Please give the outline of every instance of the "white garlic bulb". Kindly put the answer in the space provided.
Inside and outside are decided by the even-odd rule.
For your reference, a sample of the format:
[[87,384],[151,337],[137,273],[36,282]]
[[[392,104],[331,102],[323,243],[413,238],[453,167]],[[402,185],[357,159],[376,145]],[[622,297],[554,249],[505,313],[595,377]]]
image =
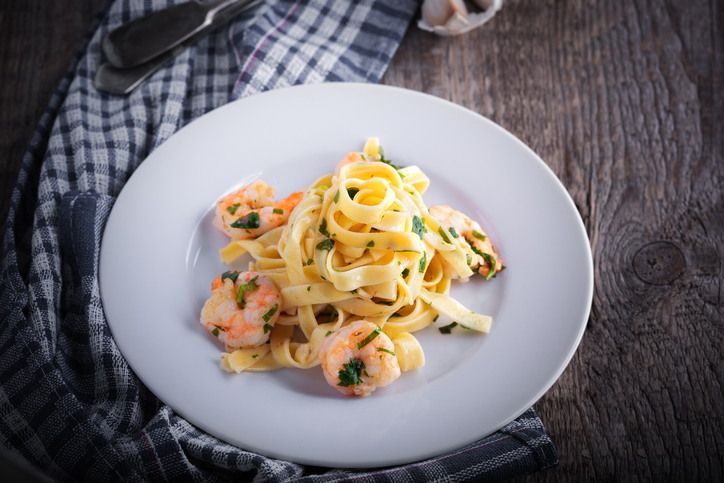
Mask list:
[[424,0],[422,8],[422,17],[418,22],[418,28],[435,33],[441,36],[449,36],[462,34],[479,27],[491,19],[502,7],[503,0],[474,0],[476,4],[484,10],[483,12],[468,12],[463,0]]
[[425,0],[422,7],[422,15],[425,20],[431,26],[440,26],[445,24],[456,13],[465,18],[467,17],[467,8],[462,0]]

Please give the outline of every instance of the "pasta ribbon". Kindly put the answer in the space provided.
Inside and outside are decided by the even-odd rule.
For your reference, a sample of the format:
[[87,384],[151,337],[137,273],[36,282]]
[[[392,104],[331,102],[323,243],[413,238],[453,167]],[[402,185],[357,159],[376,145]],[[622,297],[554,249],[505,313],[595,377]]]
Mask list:
[[401,370],[404,372],[424,366],[425,362],[424,353],[421,346],[416,338],[412,334],[405,332],[392,339],[394,346],[394,350]]
[[237,349],[231,353],[222,353],[222,356],[220,364],[221,369],[227,372],[239,373],[250,368],[262,360],[270,351],[270,347],[266,344],[256,348]]
[[417,166],[398,167],[385,158],[377,138],[369,138],[362,153],[352,153],[338,166],[337,173],[324,175],[308,186],[285,224],[253,239],[232,241],[220,251],[222,261],[228,265],[248,253],[253,259],[248,269],[264,273],[273,281],[281,295],[279,315],[272,329],[269,343],[258,348],[242,349],[223,354],[219,367],[228,372],[255,372],[275,370],[285,367],[310,368],[320,364],[320,351],[329,334],[362,318],[378,326],[392,340],[401,371],[408,371],[425,365],[425,355],[413,333],[428,327],[442,314],[464,326],[482,332],[489,332],[492,318],[470,311],[449,295],[452,278],[466,279],[479,270],[481,257],[469,240],[431,215],[422,198],[431,181]]

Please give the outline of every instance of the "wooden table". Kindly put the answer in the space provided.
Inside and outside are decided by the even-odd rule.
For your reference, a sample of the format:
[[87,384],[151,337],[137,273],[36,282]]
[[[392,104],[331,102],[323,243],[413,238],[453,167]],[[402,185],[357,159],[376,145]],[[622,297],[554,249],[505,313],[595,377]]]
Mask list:
[[[428,93],[453,101],[494,120],[520,138],[543,158],[567,187],[586,225],[594,256],[595,290],[591,316],[582,343],[562,377],[535,406],[560,452],[560,467],[525,479],[559,481],[630,479],[684,481],[724,479],[724,323],[722,272],[724,241],[724,1],[624,0],[506,0],[504,9],[486,27],[457,38],[440,38],[411,27],[382,82]],[[38,121],[93,16],[104,0],[4,0],[0,12],[0,219],[5,217],[18,168]]]

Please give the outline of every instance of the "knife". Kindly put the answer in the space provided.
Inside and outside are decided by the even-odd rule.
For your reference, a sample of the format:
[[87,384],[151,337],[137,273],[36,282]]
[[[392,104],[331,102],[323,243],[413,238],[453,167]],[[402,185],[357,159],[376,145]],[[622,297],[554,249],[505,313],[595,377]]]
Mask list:
[[226,10],[233,8],[238,12],[254,4],[258,0],[214,0],[204,3],[193,0],[157,11],[129,22],[110,32],[102,41],[102,50],[110,64],[119,68],[132,68],[149,61],[183,43],[216,22],[215,18]]
[[94,86],[100,91],[117,95],[127,95],[170,60],[178,55],[191,45],[199,40],[244,10],[253,6],[262,0],[244,0],[232,4],[215,14],[212,22],[199,29],[192,35],[154,58],[134,67],[124,69],[113,66],[110,62],[102,64],[98,69],[94,78]]

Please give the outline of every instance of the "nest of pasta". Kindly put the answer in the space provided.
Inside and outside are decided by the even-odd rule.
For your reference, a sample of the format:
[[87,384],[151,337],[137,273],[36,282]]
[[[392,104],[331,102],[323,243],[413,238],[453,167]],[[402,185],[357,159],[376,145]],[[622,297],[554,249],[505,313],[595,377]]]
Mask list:
[[252,347],[227,347],[220,366],[229,372],[274,370],[285,367],[310,368],[319,365],[324,343],[350,324],[363,320],[370,323],[392,342],[394,350],[380,349],[380,360],[390,352],[404,372],[424,365],[424,352],[413,333],[429,326],[442,314],[463,327],[485,333],[490,329],[491,317],[470,311],[450,295],[451,280],[466,281],[478,272],[488,280],[503,268],[495,250],[478,224],[447,206],[428,210],[422,197],[431,182],[417,166],[400,167],[387,160],[375,137],[366,142],[363,152],[352,152],[339,163],[336,173],[323,175],[303,191],[300,199],[284,223],[260,235],[231,241],[221,252],[223,262],[230,264],[248,252],[253,259],[248,270],[269,278],[278,289],[280,298],[267,343]]

